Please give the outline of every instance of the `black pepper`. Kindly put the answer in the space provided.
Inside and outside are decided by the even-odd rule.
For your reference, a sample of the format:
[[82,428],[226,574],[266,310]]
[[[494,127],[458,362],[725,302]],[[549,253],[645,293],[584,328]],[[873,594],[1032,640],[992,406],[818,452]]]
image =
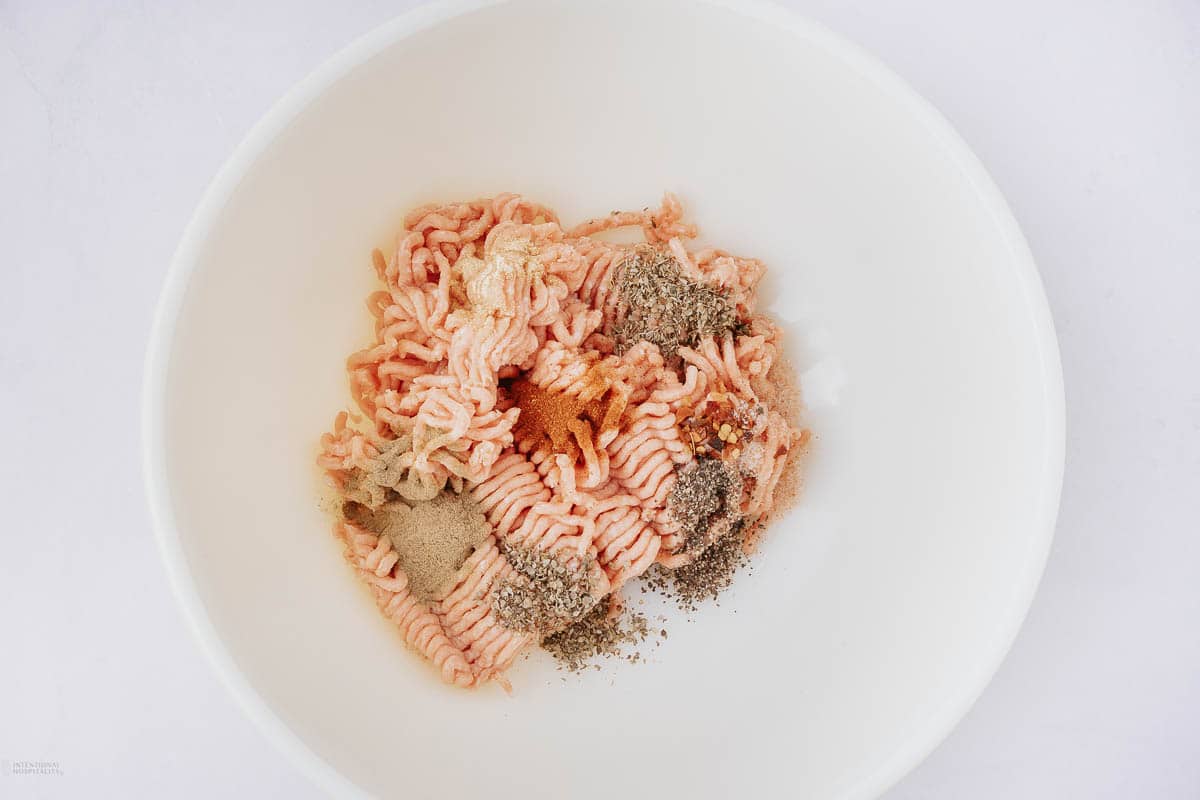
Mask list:
[[730,586],[736,573],[750,563],[742,548],[744,526],[739,522],[699,554],[695,560],[674,570],[668,570],[657,564],[643,576],[642,588],[672,598],[680,608],[689,612],[695,611],[702,602],[715,599]]
[[698,554],[718,536],[729,529],[737,519],[743,488],[743,480],[739,473],[718,459],[701,458],[678,470],[676,481],[667,501],[667,507],[672,516],[680,525],[684,539],[680,552]]

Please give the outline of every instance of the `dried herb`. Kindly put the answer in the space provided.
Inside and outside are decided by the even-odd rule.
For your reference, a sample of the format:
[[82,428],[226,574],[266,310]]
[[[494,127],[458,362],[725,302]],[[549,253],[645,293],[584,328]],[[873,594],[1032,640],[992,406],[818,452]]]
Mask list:
[[491,604],[502,624],[513,630],[541,633],[558,630],[573,623],[592,609],[596,602],[589,577],[593,564],[590,558],[577,566],[570,565],[552,554],[537,549],[505,545],[504,555],[518,574],[501,582],[492,596]]
[[[560,663],[560,667],[572,671],[584,670],[594,658],[605,656],[622,656],[625,646],[639,643],[645,640],[649,632],[649,622],[643,614],[626,610],[616,615],[612,615],[610,602],[604,602],[599,604],[580,620],[563,630],[548,636],[542,642],[542,647],[552,654]],[[641,655],[635,652],[624,657],[631,661],[641,661]]]
[[695,347],[702,337],[711,336],[721,338],[738,327],[739,321],[734,307],[720,288],[687,278],[670,252],[643,246],[621,264],[615,285],[619,296],[617,322],[611,331],[619,354],[641,340],[656,344],[665,357],[673,358],[680,346]]

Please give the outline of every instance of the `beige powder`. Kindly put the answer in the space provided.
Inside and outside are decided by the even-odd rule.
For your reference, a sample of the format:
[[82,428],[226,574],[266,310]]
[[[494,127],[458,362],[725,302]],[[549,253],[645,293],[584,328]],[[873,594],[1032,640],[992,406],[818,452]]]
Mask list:
[[[379,455],[374,459],[370,469],[355,469],[351,471],[343,488],[343,494],[347,499],[374,509],[378,508],[387,500],[397,495],[409,503],[432,500],[444,487],[446,483],[408,468],[414,443],[412,435],[405,435],[393,440],[381,443]],[[416,442],[417,447],[428,444],[429,440],[445,434],[438,428],[430,428],[425,431],[425,440]]]
[[792,363],[787,358],[781,358],[773,364],[761,386],[759,393],[763,400],[778,410],[791,425],[800,429],[798,437],[791,447],[784,465],[782,474],[775,488],[772,506],[759,522],[765,523],[778,517],[796,505],[803,489],[803,464],[811,446],[812,432],[802,425],[804,408],[797,375]]
[[450,584],[464,562],[474,549],[488,538],[490,529],[480,508],[469,495],[443,491],[430,500],[411,504],[398,500],[385,502],[373,511],[360,503],[348,502],[344,511],[347,519],[389,539],[399,558],[400,566],[408,577],[410,591],[421,600],[438,600],[452,588]]

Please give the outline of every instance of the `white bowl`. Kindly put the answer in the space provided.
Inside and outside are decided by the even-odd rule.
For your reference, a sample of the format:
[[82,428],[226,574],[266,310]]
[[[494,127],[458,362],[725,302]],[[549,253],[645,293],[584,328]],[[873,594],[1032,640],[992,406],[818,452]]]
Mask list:
[[[1052,535],[1063,463],[1063,399],[1055,336],[1035,267],[1003,199],[969,150],[935,111],[866,54],[808,23],[759,2],[626,1],[618,3],[441,3],[405,16],[353,45],[287,95],[248,136],[207,192],[172,265],[149,357],[145,412],[146,474],[160,542],[177,594],[214,665],[251,716],[325,786],[338,793],[406,797],[873,797],[928,754],[968,708],[1001,661],[1030,603]],[[566,220],[656,203],[664,189],[678,192],[706,240],[766,260],[772,271],[763,298],[787,326],[818,436],[802,506],[770,531],[755,566],[720,603],[668,624],[670,637],[644,665],[617,664],[566,682],[539,656],[512,671],[516,694],[447,688],[402,642],[346,567],[318,504],[314,441],[348,400],[343,359],[370,335],[363,301],[373,282],[369,251],[390,242],[404,210],[420,202],[491,194],[518,190],[557,208]]]

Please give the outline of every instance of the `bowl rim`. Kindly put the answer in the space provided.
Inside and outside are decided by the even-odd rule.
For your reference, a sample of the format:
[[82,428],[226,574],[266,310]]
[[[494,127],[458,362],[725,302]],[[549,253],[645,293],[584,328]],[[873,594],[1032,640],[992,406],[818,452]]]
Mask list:
[[[341,78],[377,54],[411,36],[463,14],[511,0],[433,0],[384,23],[346,45],[287,91],[252,127],[212,179],[186,227],[167,270],[148,341],[142,384],[142,467],[152,527],[171,588],[194,637],[221,682],[260,731],[314,783],[334,796],[366,797],[370,796],[302,741],[272,709],[244,675],[212,623],[192,576],[175,519],[167,478],[165,437],[167,382],[178,317],[203,244],[248,169],[299,114]],[[1047,297],[1029,247],[1003,195],[973,151],[940,112],[874,55],[800,14],[766,0],[694,0],[776,26],[825,50],[889,95],[903,102],[966,178],[1002,234],[1036,335],[1045,402],[1046,447],[1036,534],[1021,572],[1013,577],[1017,589],[985,657],[979,659],[967,691],[946,703],[940,712],[924,723],[924,735],[914,736],[851,785],[842,796],[847,800],[866,800],[880,796],[929,756],[967,714],[1003,663],[1029,611],[1046,564],[1057,521],[1065,458],[1065,399],[1059,347]]]

